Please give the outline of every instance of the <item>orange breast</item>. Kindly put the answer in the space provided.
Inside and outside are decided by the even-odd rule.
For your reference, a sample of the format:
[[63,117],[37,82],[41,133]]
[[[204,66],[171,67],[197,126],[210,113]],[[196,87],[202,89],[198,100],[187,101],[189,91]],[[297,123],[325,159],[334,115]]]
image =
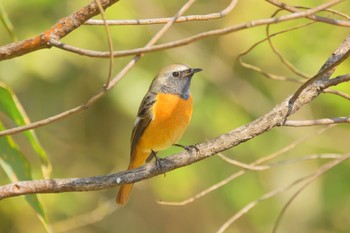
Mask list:
[[187,127],[191,118],[192,112],[192,95],[186,100],[181,98],[177,95],[160,93],[157,97],[156,101],[152,109],[152,111],[154,118],[148,126],[140,139],[138,147],[143,149],[143,151],[158,151],[163,150],[169,147],[180,139]]

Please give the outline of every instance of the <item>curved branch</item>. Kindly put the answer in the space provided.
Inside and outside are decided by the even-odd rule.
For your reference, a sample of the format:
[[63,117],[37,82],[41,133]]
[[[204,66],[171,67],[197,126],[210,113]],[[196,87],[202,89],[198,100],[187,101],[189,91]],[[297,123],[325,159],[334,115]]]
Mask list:
[[333,94],[345,99],[350,101],[350,95],[340,91],[330,89],[326,88],[328,89],[323,90],[323,93]]
[[284,123],[284,127],[285,126],[302,127],[307,126],[326,125],[342,123],[350,123],[350,117],[338,117],[334,118],[327,118],[312,120],[288,120]]
[[[314,21],[323,22],[323,23],[332,24],[340,26],[348,27],[350,26],[350,22],[346,20],[338,20],[320,16],[314,15],[307,15],[305,17]],[[296,7],[290,6],[277,0],[267,0],[267,2],[268,2],[280,8],[280,9],[284,9],[290,12],[296,13],[301,11]],[[329,6],[340,3],[341,2],[345,0],[335,0],[327,3]]]
[[[178,18],[175,22],[175,23],[179,23],[191,21],[206,21],[215,19],[219,19],[224,17],[229,13],[230,13],[235,6],[237,4],[238,0],[231,0],[231,1],[227,7],[221,11],[216,13],[212,13],[204,15],[194,15],[182,16]],[[141,19],[119,20],[106,20],[106,24],[110,26],[117,25],[143,25],[160,24],[164,24],[168,22],[173,19],[170,17],[166,18],[161,18]],[[96,19],[91,19],[84,23],[86,25],[100,25],[98,26],[104,25],[104,21]]]
[[[308,80],[302,85],[300,86],[290,99],[289,103],[291,112],[292,106],[299,97],[300,94],[307,89],[307,87],[311,85],[316,82],[320,82],[324,84],[322,90],[328,87],[332,86],[337,85],[342,82],[347,82],[350,78],[350,74],[339,76],[335,78],[329,79],[336,69],[337,66],[339,65],[350,56],[350,35],[349,34],[345,40],[342,43],[332,54],[321,68],[319,72],[314,76]],[[286,115],[289,116],[289,111]]]

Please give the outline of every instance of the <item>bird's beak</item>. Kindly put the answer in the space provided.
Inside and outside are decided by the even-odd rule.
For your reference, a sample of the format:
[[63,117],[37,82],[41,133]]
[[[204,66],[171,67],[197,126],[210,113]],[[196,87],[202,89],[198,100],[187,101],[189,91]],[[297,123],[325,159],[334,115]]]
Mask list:
[[194,69],[190,69],[188,73],[189,75],[193,75],[195,73],[202,71],[202,69],[200,68],[192,68]]

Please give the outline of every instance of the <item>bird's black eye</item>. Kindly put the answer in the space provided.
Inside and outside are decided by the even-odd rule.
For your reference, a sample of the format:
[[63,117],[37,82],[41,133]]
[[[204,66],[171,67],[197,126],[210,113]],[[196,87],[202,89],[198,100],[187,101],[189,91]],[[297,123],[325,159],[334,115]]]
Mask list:
[[174,72],[172,73],[173,77],[179,77],[180,75],[180,73],[178,72]]

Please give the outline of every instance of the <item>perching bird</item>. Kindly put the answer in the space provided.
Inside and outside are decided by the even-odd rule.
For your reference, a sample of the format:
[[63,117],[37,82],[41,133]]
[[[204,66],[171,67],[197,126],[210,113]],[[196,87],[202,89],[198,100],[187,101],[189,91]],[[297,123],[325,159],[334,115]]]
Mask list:
[[[192,97],[190,91],[190,84],[193,75],[203,69],[197,68],[193,69],[186,65],[182,64],[173,64],[163,68],[153,80],[149,89],[142,101],[138,111],[137,117],[135,121],[131,137],[131,141],[130,162],[128,170],[142,166],[146,161],[148,157],[155,155],[156,152],[169,148],[179,140],[188,126],[192,113]],[[133,184],[123,184],[120,189],[116,201],[119,204],[124,204],[128,201]]]

